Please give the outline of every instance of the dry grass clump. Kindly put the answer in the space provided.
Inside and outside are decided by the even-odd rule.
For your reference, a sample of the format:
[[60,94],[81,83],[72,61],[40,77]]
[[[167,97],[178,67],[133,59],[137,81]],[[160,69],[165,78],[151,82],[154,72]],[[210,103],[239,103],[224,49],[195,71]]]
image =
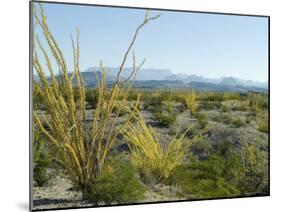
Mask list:
[[[144,60],[138,68],[135,64],[135,58],[133,54],[133,70],[130,76],[121,83],[119,77],[140,29],[149,22],[160,16],[150,17],[146,13],[144,21],[136,30],[133,38],[125,54],[114,84],[108,89],[106,84],[107,72],[101,62],[100,67],[102,74],[102,78],[97,77],[98,84],[97,89],[99,94],[93,115],[93,120],[91,128],[86,125],[85,114],[85,89],[82,78],[80,77],[79,62],[80,55],[79,40],[79,32],[77,29],[77,37],[76,41],[72,40],[74,66],[70,69],[67,64],[62,51],[48,27],[45,14],[42,6],[40,3],[40,15],[37,14],[36,7],[34,7],[34,16],[36,21],[43,33],[48,49],[43,46],[38,36],[36,36],[36,42],[38,49],[34,47],[33,64],[41,82],[34,82],[34,85],[38,91],[39,95],[44,99],[49,117],[43,114],[39,116],[35,110],[33,112],[34,122],[47,139],[54,147],[57,158],[66,171],[73,184],[82,190],[85,190],[88,184],[94,180],[101,172],[105,165],[108,154],[115,142],[118,134],[126,125],[133,116],[128,116],[123,124],[118,124],[116,120],[118,115],[121,111],[122,107],[115,111],[116,115],[113,119],[110,116],[117,103],[124,104],[131,87],[131,81],[144,62]],[[52,61],[55,61],[60,71],[60,79],[57,79],[53,71],[53,66]],[[46,63],[46,67],[42,66],[42,62],[38,56],[37,51],[39,50],[43,55]],[[50,75],[50,81],[45,75],[48,71]],[[76,82],[74,87],[73,83],[74,78]],[[69,70],[73,71],[71,75]]]

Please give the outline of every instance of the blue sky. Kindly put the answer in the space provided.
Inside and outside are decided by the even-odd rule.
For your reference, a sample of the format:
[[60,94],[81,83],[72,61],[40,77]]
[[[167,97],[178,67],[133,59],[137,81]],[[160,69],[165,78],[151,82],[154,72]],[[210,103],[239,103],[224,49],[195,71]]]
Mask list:
[[[267,18],[210,14],[157,11],[151,10],[150,15],[162,14],[160,18],[152,22],[145,26],[137,39],[134,48],[137,60],[139,62],[146,57],[146,62],[143,68],[160,68],[169,69],[174,73],[194,74],[212,78],[217,78],[223,76],[230,76],[261,81],[267,81],[268,65],[267,54],[268,56],[268,41],[267,26],[268,22]],[[93,66],[98,66],[100,60],[102,60],[105,66],[111,66],[116,67],[120,65],[121,61],[136,28],[143,20],[145,10],[71,5],[45,3],[44,6],[48,22],[50,28],[64,52],[67,60],[72,62],[72,51],[70,35],[75,33],[76,26],[80,28],[80,42],[81,54],[80,63],[82,71]],[[132,66],[130,58],[125,66]],[[43,35],[38,30],[39,36]]]

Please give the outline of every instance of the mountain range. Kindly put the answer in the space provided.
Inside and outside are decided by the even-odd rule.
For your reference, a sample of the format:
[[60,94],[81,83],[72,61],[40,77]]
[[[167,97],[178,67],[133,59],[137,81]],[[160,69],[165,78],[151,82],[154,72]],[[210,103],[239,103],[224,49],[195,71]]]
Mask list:
[[[234,91],[245,92],[250,91],[267,92],[268,86],[268,82],[262,82],[250,80],[246,80],[230,76],[231,77],[211,78],[206,78],[202,76],[191,74],[192,75],[184,74],[174,74],[171,70],[167,69],[141,69],[137,74],[134,84],[135,87],[144,88],[193,88],[201,90],[226,91]],[[84,79],[86,87],[94,87],[97,83],[96,77],[101,78],[100,68],[96,67],[91,67],[80,73]],[[104,67],[108,72],[107,80],[109,83],[114,81],[118,72],[119,68],[109,67]],[[129,76],[132,71],[132,68],[124,68],[120,76],[121,80],[125,79]],[[39,78],[35,74],[34,79]],[[74,78],[74,84],[77,82]]]

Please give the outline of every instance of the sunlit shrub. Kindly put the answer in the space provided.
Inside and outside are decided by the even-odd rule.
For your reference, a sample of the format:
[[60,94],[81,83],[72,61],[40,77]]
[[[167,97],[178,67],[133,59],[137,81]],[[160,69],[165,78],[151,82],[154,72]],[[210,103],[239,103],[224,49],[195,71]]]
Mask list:
[[202,113],[197,112],[197,113],[194,114],[195,118],[197,118],[198,122],[199,123],[201,128],[205,128],[208,124],[208,120],[206,115]]
[[244,126],[245,126],[245,125],[244,121],[240,118],[238,117],[234,117],[230,115],[222,114],[224,115],[218,115],[214,117],[213,116],[213,121],[224,123],[224,124],[229,125],[233,127],[238,128]]
[[260,149],[259,145],[255,142],[251,143],[245,139],[244,140],[241,150],[241,159],[245,174],[245,178],[240,181],[240,185],[241,189],[246,195],[267,194],[268,194],[269,190],[268,161],[268,152],[265,152]]
[[220,109],[222,107],[222,103],[219,101],[202,101],[201,103],[200,101],[199,109],[202,110],[207,110]]
[[110,163],[109,167],[105,170],[95,179],[88,185],[86,189],[83,193],[83,198],[91,202],[94,202],[98,204],[115,204],[136,203],[144,198],[145,187],[139,181],[134,170],[134,167],[128,162],[119,160]]
[[38,128],[34,127],[33,134],[33,141],[32,145],[33,149],[33,179],[36,183],[36,185],[40,187],[48,184],[50,180],[53,176],[47,169],[50,168],[50,165],[52,161],[52,157],[49,152],[46,145],[46,140],[41,136],[39,131]]
[[234,158],[229,158],[226,160],[220,156],[213,156],[203,161],[196,160],[187,165],[182,165],[175,168],[170,176],[166,182],[175,186],[179,186],[181,190],[180,189],[179,195],[187,198],[196,199],[228,197],[232,197],[237,196],[240,194],[239,188],[236,187],[235,182],[232,182],[231,179],[235,179],[235,176],[231,176],[232,174],[228,172],[235,170],[240,171],[239,161]]
[[154,119],[156,120],[162,125],[167,127],[173,125],[171,124],[175,123],[176,119],[176,115],[175,114],[167,113],[155,113],[154,115]]
[[267,133],[269,132],[269,126],[268,115],[264,113],[265,114],[261,114],[258,118],[257,121],[258,129],[260,132]]

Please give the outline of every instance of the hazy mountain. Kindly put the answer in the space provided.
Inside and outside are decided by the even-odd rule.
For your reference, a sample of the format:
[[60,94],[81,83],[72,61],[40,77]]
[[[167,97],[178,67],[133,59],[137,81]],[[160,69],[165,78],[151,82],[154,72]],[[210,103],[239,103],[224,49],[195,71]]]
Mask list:
[[238,80],[233,77],[224,77],[222,78],[221,79],[220,84],[223,85],[234,86],[239,85],[239,84]]
[[[141,69],[138,73],[136,77],[136,80],[142,81],[145,80],[164,80],[167,76],[172,74],[172,72],[168,69]],[[124,68],[121,74],[121,78],[125,79],[126,78],[131,74],[132,70],[132,68]],[[118,68],[110,67],[105,67],[108,72],[109,70],[109,75],[112,76],[116,76],[119,70]],[[96,67],[91,67],[86,70],[83,73],[91,72],[100,71],[100,68]]]
[[[147,88],[193,88],[201,90],[226,91],[239,91],[243,92],[250,91],[267,91],[267,82],[260,82],[249,80],[245,80],[233,77],[212,78],[206,78],[202,76],[195,75],[179,74],[174,74],[168,69],[141,69],[138,73],[134,83],[134,87]],[[96,86],[97,82],[97,78],[101,80],[102,74],[99,68],[95,67],[91,67],[81,73],[81,77],[82,76],[87,87],[92,87]],[[108,85],[116,80],[116,76],[118,72],[118,68],[106,67],[106,70],[109,71],[107,77]],[[131,74],[132,68],[124,68],[120,78],[124,80]],[[37,74],[33,77],[37,81],[39,80]],[[75,77],[72,83],[77,84]]]
[[261,82],[249,80],[244,80],[239,78],[231,77],[211,78],[206,78],[202,76],[194,75],[174,74],[167,76],[165,80],[174,81],[180,81],[188,83],[191,82],[197,82],[208,83],[232,86],[239,86],[252,87],[256,87],[267,88],[267,82]]

